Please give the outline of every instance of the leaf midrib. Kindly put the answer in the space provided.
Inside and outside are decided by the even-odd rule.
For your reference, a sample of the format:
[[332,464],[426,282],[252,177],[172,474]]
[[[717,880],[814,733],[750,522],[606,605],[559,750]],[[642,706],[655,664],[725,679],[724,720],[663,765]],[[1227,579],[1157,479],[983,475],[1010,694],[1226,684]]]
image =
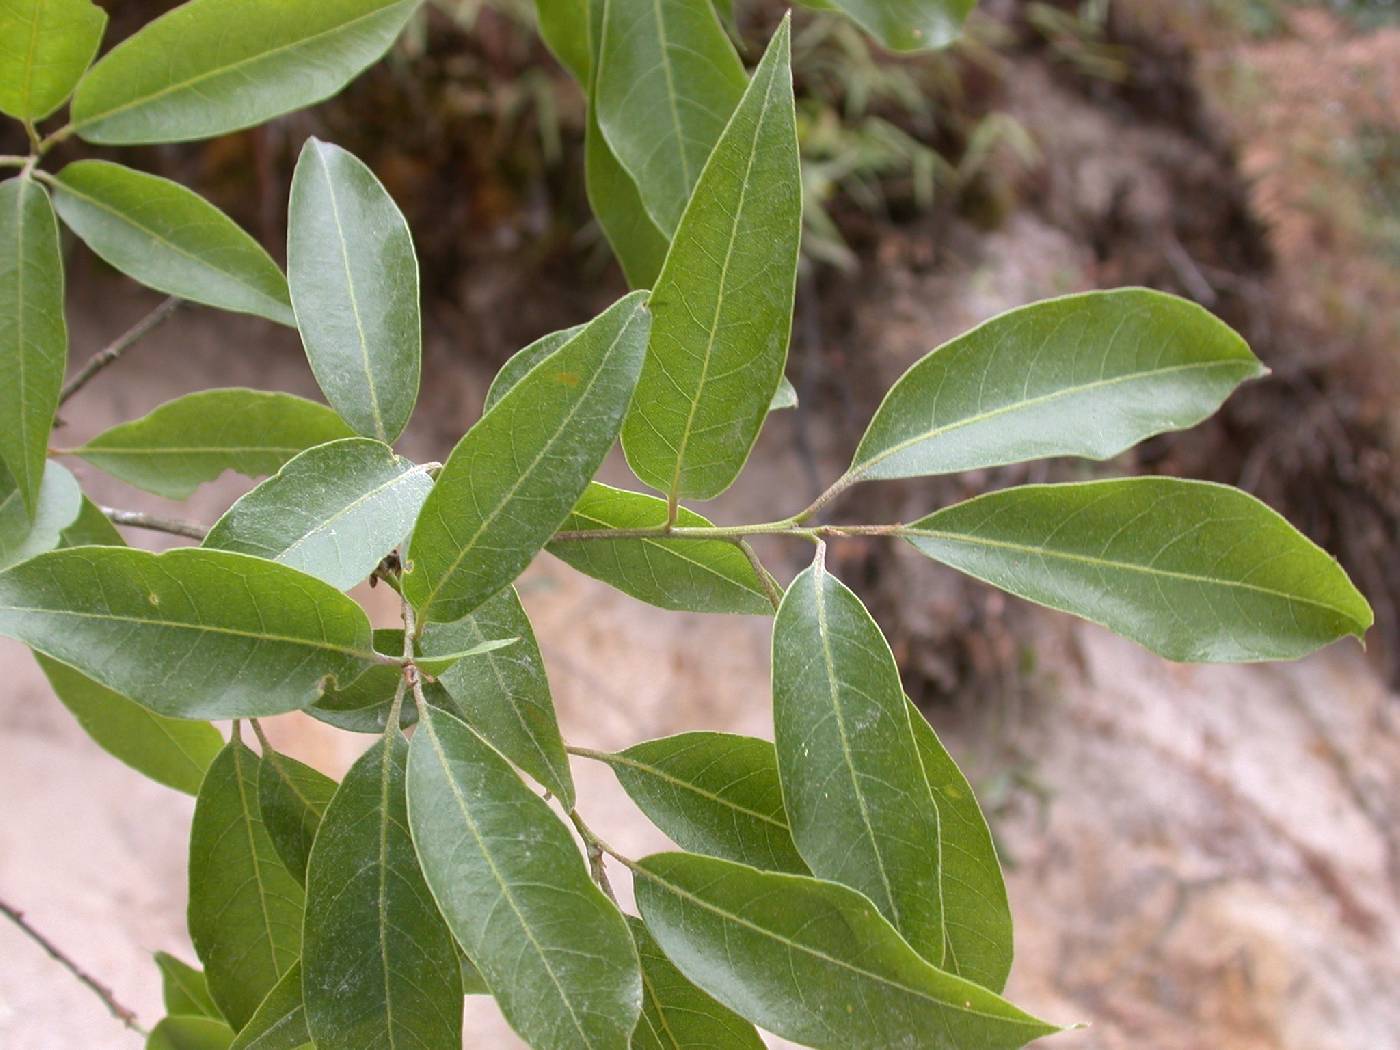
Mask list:
[[655,766],[639,761],[623,753],[614,753],[606,756],[605,760],[611,765],[615,764],[638,770],[651,775],[675,787],[683,788],[699,796],[769,824],[791,835],[791,827],[785,822],[738,804],[691,782],[685,781]]
[[355,498],[332,514],[318,521],[316,525],[306,531],[293,542],[284,548],[277,560],[281,560],[291,554],[314,537],[328,530],[331,525],[357,510],[364,504],[408,479],[416,473],[426,474],[425,469],[419,466],[412,466]]

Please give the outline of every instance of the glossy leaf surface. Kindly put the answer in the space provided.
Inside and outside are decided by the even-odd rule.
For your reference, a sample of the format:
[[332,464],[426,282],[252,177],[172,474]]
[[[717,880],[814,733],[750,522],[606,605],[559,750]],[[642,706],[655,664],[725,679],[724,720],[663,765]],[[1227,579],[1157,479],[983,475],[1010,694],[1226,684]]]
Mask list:
[[887,47],[896,51],[911,51],[944,47],[958,39],[964,21],[974,8],[977,0],[809,0],[806,6],[841,10]]
[[240,1031],[231,1045],[230,1050],[296,1050],[311,1043],[303,1001],[301,964],[299,960],[284,975],[268,994],[249,1021]]
[[71,472],[51,460],[46,464],[32,517],[25,507],[23,497],[11,478],[0,468],[0,570],[59,546],[65,530],[74,524],[82,508],[83,496]]
[[198,1016],[170,1016],[161,1020],[151,1032],[146,1043],[146,1050],[228,1050],[234,1036],[232,1029],[222,1020]]
[[259,805],[267,833],[284,865],[297,881],[304,883],[307,864],[317,831],[326,808],[336,791],[337,783],[314,768],[266,747],[262,753],[259,777]]
[[154,959],[161,973],[163,1000],[167,1012],[173,1015],[202,1016],[222,1019],[209,993],[207,983],[202,971],[165,952],[155,952]]
[[53,113],[68,97],[97,52],[108,16],[89,0],[0,0],[0,111],[17,118],[37,121]]

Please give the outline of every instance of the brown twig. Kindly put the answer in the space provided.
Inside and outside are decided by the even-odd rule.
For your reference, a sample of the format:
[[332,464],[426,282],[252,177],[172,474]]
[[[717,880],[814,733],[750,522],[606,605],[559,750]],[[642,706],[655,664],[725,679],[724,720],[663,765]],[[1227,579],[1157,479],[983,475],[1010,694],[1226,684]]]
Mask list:
[[176,297],[169,297],[110,344],[93,355],[63,388],[60,397],[60,405],[66,402],[93,378],[99,372],[120,358],[125,352],[166,319],[178,308],[182,300]]
[[100,507],[101,512],[115,524],[146,529],[203,541],[208,532],[202,527],[191,523],[158,517],[139,512],[106,507]]

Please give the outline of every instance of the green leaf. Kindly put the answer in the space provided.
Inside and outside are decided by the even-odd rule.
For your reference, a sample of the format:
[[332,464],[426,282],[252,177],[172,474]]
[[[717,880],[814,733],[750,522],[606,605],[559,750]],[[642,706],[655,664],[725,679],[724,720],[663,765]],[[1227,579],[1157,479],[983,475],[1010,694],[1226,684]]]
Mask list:
[[166,402],[144,417],[111,428],[71,453],[125,482],[170,499],[184,500],[202,483],[214,480],[227,469],[251,477],[275,473],[289,460],[307,448],[352,435],[352,431],[326,406],[287,394],[234,388],[201,391]]
[[858,597],[825,569],[823,547],[811,567],[792,581],[776,616],[773,638],[772,675],[776,754],[786,809],[798,850],[815,875],[847,885],[867,895],[914,948],[936,965],[943,961],[944,941],[938,848],[939,816],[924,776],[895,659],[880,630]]
[[184,547],[159,554],[123,547],[82,547],[49,552],[0,573],[0,633],[69,665],[103,685],[160,714],[183,718],[257,717],[299,709],[311,703],[334,680],[350,681],[372,657],[370,627],[364,612],[350,598],[312,577],[246,555]]
[[1143,289],[1124,289],[1056,298],[1004,313],[930,353],[913,366],[889,391],[863,437],[846,477],[852,480],[886,479],[955,472],[1059,455],[1107,460],[1153,434],[1190,427],[1213,413],[1238,383],[1266,372],[1241,338],[1202,308],[1175,297]]
[[503,758],[463,722],[435,709],[416,729],[410,749],[408,784],[410,826],[427,882],[454,935],[483,975],[508,1022],[534,1050],[625,1050],[641,1009],[641,984],[636,953],[621,914],[591,881],[576,843],[545,802],[527,788]]
[[625,296],[529,373],[469,430],[454,449],[421,511],[410,544],[411,571],[404,576],[404,592],[427,620],[452,621],[468,614],[516,578],[567,517],[616,438],[639,373],[650,323],[643,292]]
[[671,853],[644,858],[636,871],[635,892],[648,930],[678,969],[707,993],[766,1030],[818,1050],[868,1050],[873,1047],[898,1047],[912,1050],[998,1050],[1017,1047],[1057,1029],[1022,1012],[992,992],[932,966],[909,946],[864,896],[847,887],[802,876],[761,872],[725,860]]
[[464,955],[459,954],[459,958],[462,984],[465,995],[491,995],[476,965]]
[[536,0],[535,4],[538,26],[541,37],[555,57],[572,73],[579,84],[587,88],[591,71],[591,59],[589,47],[589,19],[588,0]]
[[266,831],[284,865],[297,881],[304,883],[307,864],[316,834],[326,808],[337,789],[337,782],[307,765],[264,746],[259,775],[259,806]]
[[310,138],[304,146],[293,177],[288,225],[288,268],[292,301],[310,365],[329,402],[358,433],[390,443],[400,435],[413,411],[419,390],[421,355],[418,265],[409,228],[398,208],[367,166],[342,148]]
[[162,978],[163,1000],[167,1012],[173,1015],[191,1015],[222,1019],[209,993],[203,972],[165,952],[156,952],[154,957]]
[[223,212],[181,184],[106,161],[87,160],[70,164],[57,175],[53,203],[62,221],[105,262],[143,284],[185,299],[228,310],[254,314],[285,325],[295,324],[285,277],[267,252]]
[[581,324],[542,336],[510,357],[495,376],[485,398],[483,412],[488,411],[533,368],[584,330],[586,326]]
[[0,459],[19,489],[24,507],[31,515],[36,511],[48,450],[48,440],[58,402],[66,366],[68,341],[64,309],[64,282],[56,219],[46,191],[30,178],[22,177],[0,182],[0,376],[6,377],[0,384]]
[[696,987],[665,956],[639,919],[629,917],[628,922],[638,953],[642,969],[643,989],[642,1014],[631,1040],[630,1050],[763,1050],[764,1044],[752,1025]]
[[994,492],[937,512],[907,527],[906,536],[924,554],[1021,597],[1096,622],[1171,660],[1196,662],[1241,662],[1298,658],[1347,634],[1361,638],[1373,622],[1372,610],[1337,563],[1263,503],[1236,489],[1204,482],[1146,477],[1075,484],[1026,486]]
[[81,137],[92,143],[125,144],[184,141],[205,138],[248,127],[332,96],[386,51],[418,5],[416,0],[191,0],[150,23],[104,56],[79,83],[72,105],[72,121]]
[[895,51],[910,51],[941,48],[956,41],[961,33],[962,25],[975,6],[977,0],[802,0],[805,6],[825,10],[840,9],[885,46]]
[[311,855],[307,878],[303,988],[308,1026],[318,1050],[361,1050],[366,1047],[460,1047],[462,1039],[462,996],[457,949],[428,892],[409,833],[405,791],[409,745],[401,733],[393,730],[367,751],[350,769],[326,812]]
[[201,786],[195,808],[190,841],[188,926],[214,1001],[236,1031],[244,1026],[267,994],[292,967],[301,952],[303,890],[282,865],[264,827],[258,804],[259,761],[255,754],[235,738],[219,753]]
[[[68,708],[88,736],[110,754],[150,779],[187,794],[196,795],[209,767],[224,745],[222,735],[207,722],[167,718],[156,714],[68,666],[37,653],[36,658],[57,698]],[[186,1012],[167,1006],[174,1013]]]
[[61,545],[63,532],[74,524],[82,508],[83,496],[72,474],[56,462],[47,462],[31,519],[18,488],[7,474],[0,470],[0,570]]
[[[714,613],[771,614],[772,607],[762,582],[741,548],[726,540],[644,538],[640,539],[554,541],[547,550],[577,570],[602,581],[642,601],[666,609]],[[626,491],[595,482],[590,484],[563,524],[565,530],[629,529],[662,526],[668,518],[666,501],[649,495]],[[712,522],[680,506],[675,524],[682,527],[710,527]]]
[[170,1016],[161,1020],[151,1032],[146,1043],[146,1050],[228,1050],[235,1034],[223,1020],[197,1016]]
[[116,528],[97,505],[84,496],[81,501],[79,514],[72,524],[63,530],[60,536],[60,547],[86,546],[126,546],[125,542]]
[[[307,710],[313,717],[349,732],[382,734],[386,725],[393,697],[399,684],[403,681],[400,667],[375,663],[346,685],[330,689]],[[399,629],[378,629],[373,632],[375,650],[380,653],[399,655],[403,650],[403,631]],[[399,726],[404,729],[416,723],[418,718],[414,696],[410,693],[404,697]],[[423,685],[431,702],[455,709],[453,702],[439,683],[429,681]],[[437,630],[438,626],[429,624],[425,630],[425,638]],[[428,658],[419,667],[430,666],[434,661]],[[414,648],[421,651],[421,643]]]
[[1013,946],[1012,919],[1002,874],[992,837],[969,782],[944,748],[923,714],[909,701],[909,715],[924,774],[939,814],[939,881],[943,905],[945,946],[942,968],[999,993],[1004,986],[1012,964]]
[[230,1050],[296,1050],[311,1043],[311,1038],[307,1025],[302,990],[302,968],[299,960],[279,980],[232,1043]]
[[520,639],[515,645],[459,661],[440,675],[439,681],[469,724],[494,747],[572,809],[575,801],[574,785],[556,717],[546,672],[530,621],[513,587],[507,587],[470,615],[452,624],[430,624],[422,636],[421,649],[429,654],[482,644],[491,638],[512,637]]
[[433,482],[424,468],[395,455],[389,447],[372,439],[348,438],[313,447],[289,460],[280,471],[235,502],[213,527],[204,541],[204,547],[237,551],[272,560],[317,577],[338,588],[347,590],[366,579],[382,559],[407,536]]
[[[698,181],[650,300],[654,318],[648,354],[622,437],[629,465],[641,480],[663,492],[707,500],[731,485],[746,461],[783,377],[791,324],[801,226],[801,188],[790,66],[790,35],[787,21],[778,30]],[[694,6],[715,18],[708,4]]]
[[88,0],[0,0],[0,110],[18,119],[38,121],[52,114],[68,97],[97,52],[108,19],[105,13]]
[[611,766],[624,790],[654,824],[686,850],[738,861],[762,869],[805,874],[809,871],[794,845],[784,808],[774,748],[769,742],[750,737],[710,732],[691,732],[637,744],[616,754],[590,754]]

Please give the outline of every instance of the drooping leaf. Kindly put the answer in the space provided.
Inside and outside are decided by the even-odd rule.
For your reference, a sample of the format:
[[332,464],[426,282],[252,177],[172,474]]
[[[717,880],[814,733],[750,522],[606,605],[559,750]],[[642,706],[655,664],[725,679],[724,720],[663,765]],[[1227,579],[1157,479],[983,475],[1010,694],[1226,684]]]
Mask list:
[[618,753],[593,756],[609,764],[625,791],[653,823],[685,850],[730,859],[762,869],[805,874],[809,871],[794,845],[784,807],[773,744],[755,738],[712,732],[690,732],[640,743]]
[[146,1043],[146,1050],[229,1050],[234,1036],[233,1030],[222,1020],[199,1016],[168,1016],[160,1021],[151,1032]]
[[990,991],[934,967],[914,951],[863,895],[838,884],[795,875],[767,873],[721,859],[671,853],[644,858],[635,880],[637,900],[648,930],[682,974],[722,1003],[767,1030],[817,1050],[868,1050],[873,1047],[899,1047],[911,1050],[1010,1050],[1057,1029],[1028,1015]]
[[214,307],[261,316],[285,325],[294,324],[286,280],[276,263],[257,242],[217,208],[181,184],[106,161],[86,160],[69,164],[55,177],[54,206],[63,222],[105,262],[146,286]]
[[358,433],[385,442],[396,440],[411,415],[419,390],[421,347],[418,265],[409,228],[398,208],[367,166],[342,148],[310,138],[304,146],[293,177],[288,225],[288,269],[292,301],[310,365],[328,401]]
[[72,105],[72,121],[81,137],[90,142],[116,145],[201,139],[252,126],[330,97],[386,51],[418,5],[417,0],[190,0],[147,25],[103,57],[79,83]]
[[299,960],[283,976],[271,990],[230,1046],[230,1050],[296,1050],[311,1043],[303,1001],[301,964]]
[[190,841],[188,927],[204,969],[209,991],[222,1014],[236,1030],[244,1026],[268,993],[291,968],[300,954],[303,905],[303,890],[282,865],[265,830],[258,806],[259,758],[236,739],[222,750],[211,766],[198,794]]
[[49,438],[66,368],[68,341],[64,307],[64,282],[56,219],[46,191],[31,178],[21,177],[0,182],[0,421],[0,460],[19,489],[24,508],[32,515],[36,509],[45,468]]
[[26,508],[20,491],[8,474],[0,468],[0,570],[61,545],[63,532],[74,524],[82,508],[83,496],[73,475],[59,464],[51,461],[46,463],[32,517]]
[[115,426],[71,452],[125,482],[167,498],[184,500],[200,485],[229,470],[252,477],[275,473],[289,460],[305,449],[354,434],[329,407],[288,394],[232,388],[203,391],[172,399],[142,418]]
[[451,624],[430,624],[422,636],[421,647],[425,653],[453,651],[484,643],[491,638],[515,637],[520,640],[514,645],[460,661],[441,674],[438,680],[466,721],[493,746],[572,809],[575,799],[574,787],[555,712],[547,674],[529,619],[513,587],[508,587],[466,617]]
[[641,962],[643,987],[642,1013],[632,1037],[629,1050],[763,1050],[764,1044],[752,1025],[696,987],[667,959],[639,919],[628,917],[628,923]]
[[885,46],[895,51],[911,51],[942,48],[955,41],[960,35],[962,25],[975,6],[977,0],[802,0],[805,6],[826,10],[840,9]]
[[1204,482],[1144,477],[1076,484],[1027,486],[994,492],[941,510],[908,526],[907,538],[924,554],[1027,599],[1096,622],[1171,660],[1198,662],[1240,662],[1297,658],[1348,634],[1360,638],[1373,622],[1372,610],[1336,562],[1263,503],[1236,489]]
[[205,547],[237,551],[279,562],[319,578],[340,589],[348,589],[366,579],[382,559],[407,536],[433,482],[424,469],[396,455],[389,447],[372,439],[348,438],[313,447],[289,460],[280,471],[235,502],[213,527],[204,541]]
[[[222,735],[207,722],[168,718],[158,715],[68,666],[36,652],[36,658],[56,696],[72,714],[89,737],[111,755],[146,776],[173,789],[196,795],[209,767],[224,745]],[[168,1006],[173,1013],[184,1012]]]
[[585,329],[585,325],[580,324],[544,335],[511,356],[499,370],[487,392],[482,412],[488,411],[533,368]]
[[1266,371],[1239,336],[1199,306],[1160,292],[1132,288],[1054,298],[1004,313],[928,354],[905,373],[887,394],[860,443],[846,477],[855,480],[908,477],[961,471],[1059,455],[1107,460],[1153,434],[1190,427],[1210,415],[1239,383]]
[[[594,539],[550,542],[548,550],[567,564],[642,601],[667,609],[715,613],[772,614],[772,605],[754,567],[741,548],[725,540],[636,538],[615,540]],[[563,524],[563,530],[631,529],[660,526],[667,521],[667,501],[646,494],[631,492],[592,482]],[[712,522],[681,506],[675,524],[680,527],[710,527]]]
[[107,20],[106,14],[89,0],[0,0],[0,111],[19,119],[42,120],[63,104],[97,52]]
[[0,573],[0,635],[15,638],[159,714],[183,718],[259,717],[299,709],[311,703],[331,681],[353,679],[372,657],[370,627],[364,612],[348,597],[316,579],[278,565],[231,552],[183,548],[159,554],[123,547],[80,547],[49,552]]
[[858,597],[826,570],[822,550],[812,565],[791,583],[775,619],[772,665],[775,746],[784,802],[796,846],[814,874],[864,892],[916,950],[937,965],[943,961],[944,942],[938,847],[938,813],[923,772],[895,659],[884,637]]
[[535,5],[540,36],[558,60],[570,71],[581,86],[588,88],[591,69],[591,60],[589,46],[589,21],[588,0],[536,0]]
[[711,4],[676,0],[658,0],[652,3],[630,3],[625,0],[606,0],[594,93],[599,124],[614,154],[638,186],[644,207],[664,235],[674,233],[704,165],[746,86],[743,67]]
[[[731,485],[746,461],[783,376],[791,324],[801,226],[801,190],[791,76],[789,26],[786,20],[774,37],[699,178],[650,299],[654,319],[647,359],[621,436],[629,464],[638,477],[659,491],[703,499],[714,497]],[[686,5],[704,9],[706,18],[715,18],[709,5]]]
[[481,972],[507,1020],[534,1050],[625,1050],[641,1009],[641,984],[637,956],[621,914],[590,879],[575,841],[542,799],[530,791],[501,756],[464,723],[436,709],[418,725],[411,746],[408,781],[410,827],[427,882],[454,935]]
[[266,831],[284,865],[297,881],[304,884],[307,863],[317,831],[326,808],[337,788],[335,781],[309,766],[269,748],[263,749],[259,774],[259,806]]
[[78,515],[71,525],[64,529],[60,536],[60,546],[66,547],[83,546],[126,546],[125,542],[116,528],[99,507],[86,497],[83,497]]
[[165,952],[156,952],[154,957],[162,978],[163,1001],[167,1012],[173,1015],[201,1016],[223,1020],[209,993],[203,972]]
[[427,890],[409,833],[405,790],[409,743],[396,731],[386,734],[353,765],[327,809],[308,866],[303,975],[306,1021],[318,1050],[361,1050],[366,1047],[459,1047],[462,1039],[462,997],[457,949]]
[[443,622],[462,618],[515,579],[566,518],[616,438],[639,373],[650,323],[644,293],[631,293],[613,305],[564,346],[534,368],[470,429],[452,452],[422,508],[409,547],[411,570],[403,578],[404,591],[424,618]]

